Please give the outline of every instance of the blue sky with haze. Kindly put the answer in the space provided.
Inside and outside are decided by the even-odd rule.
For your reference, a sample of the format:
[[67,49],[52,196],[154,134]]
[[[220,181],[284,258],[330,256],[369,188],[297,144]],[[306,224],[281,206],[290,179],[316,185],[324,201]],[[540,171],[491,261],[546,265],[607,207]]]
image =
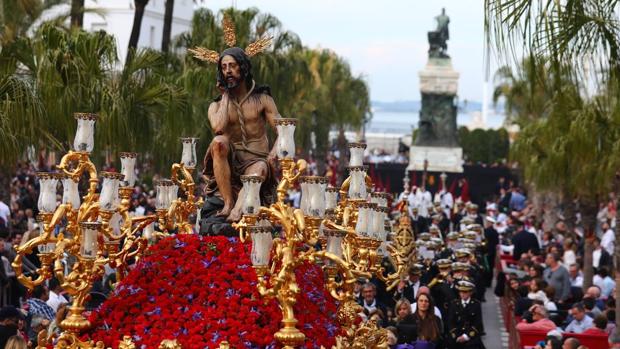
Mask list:
[[203,5],[215,11],[235,4],[238,9],[257,7],[263,12],[268,12],[279,18],[285,28],[298,34],[305,46],[314,48],[319,47],[331,49],[348,60],[354,73],[363,75],[370,87],[371,99],[381,101],[420,100],[418,72],[426,65],[428,44],[425,34],[436,27],[434,19],[444,6],[450,19],[448,51],[452,58],[454,67],[460,73],[459,98],[481,102],[484,73],[484,24],[483,0],[387,0],[381,1],[359,0],[287,0],[207,0]]

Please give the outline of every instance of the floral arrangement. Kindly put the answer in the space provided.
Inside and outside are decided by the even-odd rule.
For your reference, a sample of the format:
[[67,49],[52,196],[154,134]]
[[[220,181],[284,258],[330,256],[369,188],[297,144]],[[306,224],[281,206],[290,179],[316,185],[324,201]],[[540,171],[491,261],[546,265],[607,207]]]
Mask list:
[[[215,237],[203,237],[196,235],[180,235],[166,238],[148,249],[146,255],[117,287],[108,299],[89,317],[94,326],[88,335],[91,339],[103,341],[108,346],[116,347],[123,335],[131,335],[138,348],[156,348],[163,339],[176,339],[185,348],[217,348],[221,341],[227,340],[233,348],[278,348],[272,336],[279,329],[282,316],[275,300],[265,301],[256,290],[257,277],[250,260],[250,244],[242,244],[237,238]],[[298,270],[296,276],[301,291],[295,309],[299,329],[306,335],[305,348],[331,347],[334,343],[334,337],[341,333],[335,318],[337,304],[325,290],[322,269],[316,265],[304,264]]]

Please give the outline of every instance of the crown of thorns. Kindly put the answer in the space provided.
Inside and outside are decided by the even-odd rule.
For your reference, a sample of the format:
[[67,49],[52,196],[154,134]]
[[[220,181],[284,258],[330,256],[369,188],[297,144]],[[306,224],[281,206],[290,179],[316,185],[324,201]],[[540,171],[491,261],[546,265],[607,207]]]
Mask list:
[[[220,54],[219,52],[202,47],[189,48],[188,50],[195,58],[212,63],[217,64],[220,58]],[[235,25],[229,17],[226,14],[223,18],[222,22],[224,34],[224,40],[228,47],[234,47],[236,43]],[[244,50],[248,57],[252,57],[260,53],[271,45],[273,37],[264,37],[266,38],[261,38],[247,46]]]

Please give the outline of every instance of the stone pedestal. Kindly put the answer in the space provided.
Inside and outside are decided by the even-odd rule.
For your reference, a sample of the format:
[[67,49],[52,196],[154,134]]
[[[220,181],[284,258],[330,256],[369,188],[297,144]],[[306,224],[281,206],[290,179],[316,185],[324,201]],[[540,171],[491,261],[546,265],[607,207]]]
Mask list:
[[458,86],[459,73],[453,69],[450,58],[430,58],[423,70],[419,72],[420,82],[420,89],[422,93],[437,94],[442,94],[455,96],[457,94]]
[[427,170],[431,172],[438,172],[459,173],[463,173],[462,148],[458,147],[445,147],[423,146],[410,146],[410,156],[408,170],[421,171],[424,169],[424,161],[427,160],[428,162]]
[[415,144],[410,147],[410,155],[409,170],[424,170],[424,160],[428,160],[428,171],[439,172],[462,173],[462,148],[458,147],[456,118],[457,114],[456,97],[458,86],[459,73],[453,69],[450,58],[438,58],[434,57],[429,59],[424,69],[419,72],[422,101],[418,134]]

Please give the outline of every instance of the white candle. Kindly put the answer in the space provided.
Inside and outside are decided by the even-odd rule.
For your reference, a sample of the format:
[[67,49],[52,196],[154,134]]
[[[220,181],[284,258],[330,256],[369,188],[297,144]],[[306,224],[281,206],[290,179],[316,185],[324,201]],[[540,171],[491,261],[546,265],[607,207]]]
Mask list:
[[367,195],[365,178],[366,176],[366,168],[362,166],[349,166],[350,173],[349,192],[348,190],[349,199],[364,199],[365,201]]
[[102,172],[103,181],[102,188],[100,195],[99,200],[100,209],[107,210],[115,210],[120,202],[118,193],[119,185],[120,180],[123,179],[123,175],[118,173],[108,172]]
[[196,145],[198,138],[181,138],[182,144],[183,146],[181,163],[186,167],[190,168],[194,168],[196,166],[197,162],[196,149]]
[[243,184],[243,193],[242,210],[243,214],[258,214],[260,207],[260,188],[264,179],[263,177],[250,175],[242,175],[241,180]]
[[80,252],[82,257],[87,258],[95,258],[97,254],[98,250],[98,243],[97,239],[99,231],[101,224],[100,222],[81,222],[80,226],[82,234],[82,240],[80,246]]
[[78,123],[73,145],[75,151],[88,152],[92,152],[94,145],[94,128],[95,122],[97,118],[97,114],[83,113],[75,113],[74,116],[77,120]]
[[367,146],[365,143],[349,143],[348,145],[350,152],[350,157],[349,166],[363,166],[364,152]]
[[325,191],[326,205],[326,210],[332,209],[336,208],[336,207],[338,203],[338,188],[331,187],[327,187]]
[[270,252],[273,244],[273,240],[270,227],[260,226],[254,226],[249,229],[252,240],[252,244],[251,259],[254,266],[265,266],[269,264],[270,258]]
[[120,155],[121,163],[122,167],[121,172],[124,176],[123,186],[127,186],[132,187],[135,185],[136,179],[136,175],[135,168],[137,157],[137,153],[126,152],[122,152]]
[[170,200],[169,189],[174,183],[170,180],[166,179],[162,179],[157,181],[155,186],[156,188],[156,209],[168,209],[171,204]]
[[276,147],[276,151],[278,158],[283,159],[290,159],[294,158],[295,154],[295,146],[294,133],[296,126],[297,120],[290,118],[280,118],[275,120],[275,122],[278,134]]
[[62,179],[63,187],[63,193],[62,204],[71,204],[73,209],[78,209],[80,206],[80,202],[81,202],[78,189],[78,182],[74,180],[70,177],[67,176]]
[[40,189],[38,200],[38,208],[40,212],[49,213],[53,213],[57,206],[56,196],[57,192],[57,185],[59,181],[63,176],[62,174],[54,173],[47,173],[41,172],[36,174],[39,179]]
[[327,238],[327,242],[326,251],[335,255],[341,259],[343,255],[342,242],[343,238],[346,234],[346,232],[339,230],[325,229],[324,232]]

